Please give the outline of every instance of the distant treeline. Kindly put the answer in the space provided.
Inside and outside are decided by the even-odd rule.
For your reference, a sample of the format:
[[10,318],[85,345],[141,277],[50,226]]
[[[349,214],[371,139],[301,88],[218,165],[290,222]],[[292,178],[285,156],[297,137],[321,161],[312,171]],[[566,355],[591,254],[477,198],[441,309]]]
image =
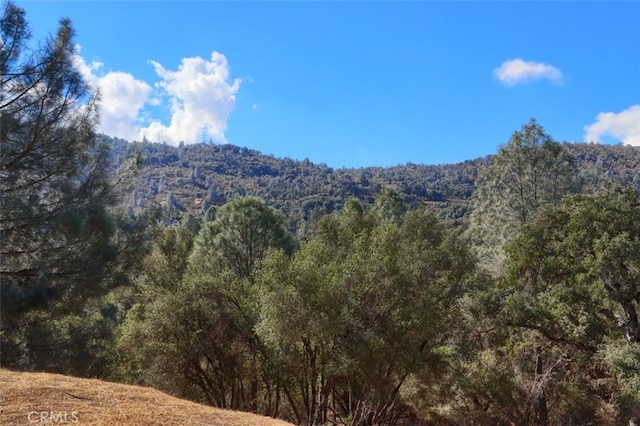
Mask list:
[[[429,204],[438,210],[442,218],[458,221],[467,213],[479,172],[491,162],[493,155],[453,164],[429,165],[409,163],[392,167],[343,168],[335,169],[323,164],[316,164],[307,159],[301,161],[262,154],[258,151],[229,144],[195,144],[176,147],[160,143],[132,142],[100,135],[111,146],[116,166],[137,152],[141,156],[143,165],[130,201],[132,206],[140,208],[155,203],[202,216],[210,206],[219,206],[237,196],[256,196],[288,216],[291,229],[296,229],[309,221],[341,208],[349,198],[357,198],[364,206],[370,206],[381,189],[387,187],[395,190],[410,208]],[[589,190],[595,190],[608,183],[631,185],[640,191],[640,148],[630,146],[575,143],[563,143],[563,148],[574,163],[576,172]]]

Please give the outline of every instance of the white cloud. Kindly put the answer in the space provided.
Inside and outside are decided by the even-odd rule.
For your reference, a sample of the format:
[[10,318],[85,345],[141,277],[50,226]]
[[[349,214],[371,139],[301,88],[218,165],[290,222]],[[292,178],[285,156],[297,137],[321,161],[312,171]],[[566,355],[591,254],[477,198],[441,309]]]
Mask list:
[[518,58],[505,61],[499,68],[494,69],[493,75],[506,85],[511,86],[526,81],[532,80],[547,79],[556,82],[561,82],[563,77],[561,70],[551,65],[535,62],[528,62]]
[[236,96],[240,86],[241,80],[237,78],[229,82],[229,65],[225,56],[213,51],[210,62],[199,57],[183,58],[182,62],[177,71],[169,71],[157,62],[151,61],[161,81],[155,86],[162,90],[171,102],[172,117],[169,125],[167,126],[158,121],[152,121],[148,127],[141,129],[140,134],[152,141],[165,142],[176,145],[181,141],[188,143],[195,143],[201,141],[203,137],[210,138],[217,142],[226,142],[225,134],[227,120],[235,104]]
[[102,131],[106,134],[132,140],[140,138],[138,129],[140,112],[142,108],[148,101],[152,88],[145,82],[135,79],[131,74],[120,72],[110,72],[100,79],[100,92],[102,97],[101,108],[101,123]]
[[[85,79],[94,89],[98,89],[101,97],[100,108],[100,123],[97,130],[108,135],[132,140],[139,139],[139,127],[140,113],[144,105],[150,101],[149,97],[153,88],[145,82],[137,79],[132,74],[121,72],[109,72],[103,75],[98,75],[104,64],[95,60],[88,64],[80,55],[76,53],[75,64]],[[76,52],[80,52],[79,45]]]
[[81,50],[81,45],[76,45],[76,53],[73,59],[75,67],[79,70],[83,78],[91,85],[96,88],[99,78],[95,73],[101,69],[104,63],[95,60],[88,64],[80,54]]
[[[133,140],[140,140],[144,137],[154,142],[165,142],[176,145],[180,142],[191,143],[200,142],[204,137],[219,142],[226,142],[225,134],[227,120],[235,104],[237,92],[241,82],[240,78],[229,82],[229,65],[225,56],[214,51],[209,62],[199,57],[183,58],[177,71],[171,71],[154,61],[150,61],[161,80],[153,86],[144,81],[136,79],[133,75],[123,72],[110,72],[100,75],[104,63],[97,61],[88,63],[79,55],[81,46],[77,46],[77,53],[75,59],[76,66],[86,80],[94,89],[98,89],[101,94],[99,131],[108,135]],[[169,125],[164,124],[156,118],[149,118],[149,113],[144,108],[147,104],[159,108],[165,107],[171,111],[171,117]]]
[[598,114],[595,122],[584,127],[585,133],[584,138],[586,142],[600,142],[603,135],[609,135],[619,139],[624,144],[636,146],[640,146],[640,105],[633,105],[627,109],[618,113],[608,112],[602,112]]

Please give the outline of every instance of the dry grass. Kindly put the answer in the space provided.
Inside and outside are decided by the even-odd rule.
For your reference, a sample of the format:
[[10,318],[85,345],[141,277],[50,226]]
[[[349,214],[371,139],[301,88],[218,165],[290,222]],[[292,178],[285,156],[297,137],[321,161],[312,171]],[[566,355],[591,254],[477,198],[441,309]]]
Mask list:
[[255,425],[284,426],[290,423],[279,420],[247,413],[218,409],[175,398],[154,389],[113,383],[92,379],[84,379],[60,375],[41,373],[14,372],[0,369],[0,425],[52,424],[115,425],[225,425],[251,426]]

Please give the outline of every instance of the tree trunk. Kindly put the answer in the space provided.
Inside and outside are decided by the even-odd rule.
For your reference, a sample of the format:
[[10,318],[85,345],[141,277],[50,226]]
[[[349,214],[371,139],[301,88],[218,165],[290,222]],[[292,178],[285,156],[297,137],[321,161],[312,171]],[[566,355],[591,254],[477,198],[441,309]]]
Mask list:
[[627,318],[627,320],[624,328],[625,336],[629,342],[634,343],[640,343],[640,326],[635,308],[632,301],[622,301],[621,304]]
[[250,383],[249,388],[249,404],[248,408],[251,413],[257,413],[258,411],[257,401],[258,397],[258,369],[256,355],[254,352],[252,359]]
[[535,385],[534,389],[535,395],[535,406],[537,419],[536,424],[540,426],[548,426],[548,415],[546,399],[544,391],[543,373],[542,356],[539,349],[536,350],[535,369]]

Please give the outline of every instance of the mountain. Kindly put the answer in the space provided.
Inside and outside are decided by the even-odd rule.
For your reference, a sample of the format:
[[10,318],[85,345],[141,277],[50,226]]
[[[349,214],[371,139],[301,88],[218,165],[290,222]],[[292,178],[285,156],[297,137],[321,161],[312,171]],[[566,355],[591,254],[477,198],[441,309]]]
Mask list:
[[[142,156],[142,165],[128,203],[136,208],[158,204],[177,211],[187,211],[197,215],[204,214],[209,207],[222,205],[235,195],[254,195],[288,215],[292,229],[298,229],[320,215],[337,210],[350,198],[356,198],[366,205],[370,205],[381,188],[390,187],[397,191],[409,206],[428,204],[436,207],[444,218],[460,220],[468,210],[469,200],[475,188],[475,182],[481,169],[491,163],[492,155],[455,164],[427,165],[409,163],[392,167],[371,167],[352,169],[333,169],[324,164],[315,164],[307,159],[300,161],[266,155],[254,150],[229,144],[199,144],[175,146],[145,142],[130,143],[124,140],[102,135],[103,140],[110,144],[116,165],[138,153]],[[596,189],[609,182],[635,186],[640,192],[640,148],[620,145],[582,144],[567,143],[562,144],[576,164],[578,173],[585,183],[588,190]]]

